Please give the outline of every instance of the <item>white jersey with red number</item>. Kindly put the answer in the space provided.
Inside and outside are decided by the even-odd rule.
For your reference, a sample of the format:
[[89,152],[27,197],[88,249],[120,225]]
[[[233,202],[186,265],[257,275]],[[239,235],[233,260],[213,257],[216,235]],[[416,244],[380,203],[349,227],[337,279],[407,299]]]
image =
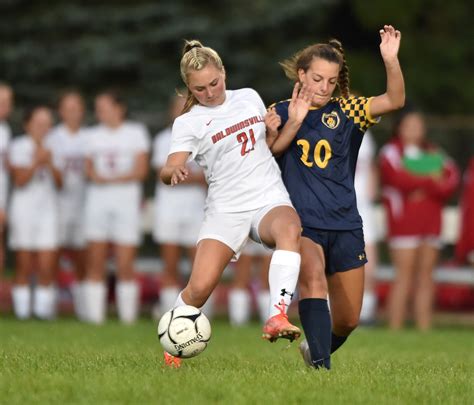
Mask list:
[[0,210],[6,210],[8,187],[8,180],[7,161],[8,149],[11,136],[11,132],[8,124],[4,122],[0,122]]
[[206,204],[206,211],[221,212],[237,212],[257,209],[269,204],[283,193],[288,195],[281,179],[280,171],[266,143],[265,137],[266,131],[264,121],[266,109],[259,95],[253,89],[242,89],[233,91],[226,91],[226,98],[223,104],[213,107],[195,106],[187,113],[177,118],[173,126],[170,153],[181,152],[190,152],[193,159],[204,169],[209,188]]
[[59,207],[62,218],[75,218],[79,221],[83,221],[80,217],[80,212],[82,212],[84,202],[86,185],[85,170],[85,157],[87,142],[87,130],[83,128],[79,129],[76,133],[72,133],[65,125],[61,124],[52,129],[49,142],[54,150],[55,162],[62,174],[62,187],[59,196]]

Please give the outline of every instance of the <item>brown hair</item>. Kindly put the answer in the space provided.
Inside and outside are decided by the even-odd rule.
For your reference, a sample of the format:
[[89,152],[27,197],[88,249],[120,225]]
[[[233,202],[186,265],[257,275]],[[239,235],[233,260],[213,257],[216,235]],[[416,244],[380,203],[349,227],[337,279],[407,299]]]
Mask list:
[[298,52],[290,58],[280,63],[286,75],[290,80],[299,81],[298,72],[301,69],[306,72],[314,58],[320,58],[329,62],[337,63],[340,67],[337,84],[341,93],[342,97],[347,98],[350,96],[349,83],[349,71],[345,57],[344,51],[341,42],[335,39],[331,39],[326,43],[320,43],[309,46]]
[[[206,67],[210,63],[220,70],[223,69],[223,64],[221,59],[217,52],[211,48],[203,46],[201,42],[197,40],[186,40],[185,43],[182,54],[182,58],[180,64],[180,69],[182,80],[188,86],[188,74],[190,70],[194,70],[198,71]],[[192,107],[193,105],[198,104],[198,102],[192,93],[188,88],[186,98],[186,102],[184,107],[182,113],[188,112]]]

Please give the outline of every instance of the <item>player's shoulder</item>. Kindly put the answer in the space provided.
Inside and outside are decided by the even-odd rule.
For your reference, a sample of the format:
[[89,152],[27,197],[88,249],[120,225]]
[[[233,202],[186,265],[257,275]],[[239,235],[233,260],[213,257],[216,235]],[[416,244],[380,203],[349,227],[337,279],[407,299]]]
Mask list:
[[142,122],[136,121],[128,120],[124,122],[123,121],[122,127],[125,131],[130,132],[148,133],[148,130],[146,126]]
[[29,148],[33,146],[33,141],[30,136],[24,134],[22,135],[13,137],[10,144],[10,149],[12,152]]
[[374,119],[370,113],[370,104],[373,98],[374,97],[356,96],[343,97],[343,96],[331,98],[330,103],[339,105],[340,108],[345,116],[354,123],[357,128],[364,132],[370,127],[380,121],[380,118]]
[[231,90],[229,92],[233,98],[240,98],[257,99],[261,99],[260,95],[258,93],[255,89],[251,88],[239,88],[241,89]]
[[270,108],[274,108],[278,110],[287,110],[291,99],[284,99],[286,100],[281,100],[273,103],[268,107]]

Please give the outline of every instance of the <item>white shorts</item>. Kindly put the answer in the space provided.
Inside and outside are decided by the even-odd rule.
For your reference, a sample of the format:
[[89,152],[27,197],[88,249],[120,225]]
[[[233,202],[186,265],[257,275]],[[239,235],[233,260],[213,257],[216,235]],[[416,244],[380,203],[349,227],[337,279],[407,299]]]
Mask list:
[[58,223],[56,213],[52,210],[44,210],[39,213],[35,211],[23,212],[16,210],[12,207],[9,218],[9,230],[8,234],[9,240],[9,247],[13,250],[55,250],[58,246]]
[[364,240],[366,244],[371,244],[376,243],[379,239],[376,226],[376,222],[374,210],[374,206],[371,204],[358,204],[358,210],[363,222],[363,226]]
[[81,214],[79,220],[70,220],[68,221],[64,220],[60,220],[59,227],[59,245],[62,247],[76,249],[80,249],[84,248],[86,243],[84,235],[83,219]]
[[203,212],[193,214],[188,212],[179,217],[172,218],[161,214],[155,210],[154,224],[153,229],[153,238],[156,243],[163,244],[174,244],[187,247],[191,247],[195,246],[198,239],[200,228],[203,222]]
[[140,243],[141,235],[141,226],[140,193],[135,192],[135,190],[129,190],[129,192],[125,189],[118,193],[106,193],[99,189],[93,189],[87,194],[85,210],[85,239],[89,242],[103,242],[107,241],[119,244],[136,246]]
[[389,238],[388,243],[390,248],[397,249],[414,249],[419,247],[423,244],[426,244],[434,248],[442,249],[442,243],[441,238],[437,235],[426,235],[422,236],[401,236],[393,237]]
[[198,242],[204,239],[212,239],[217,240],[227,245],[235,252],[232,261],[238,260],[242,250],[249,237],[255,242],[263,244],[258,233],[258,228],[261,221],[266,214],[275,207],[282,206],[288,206],[293,207],[289,198],[282,197],[280,202],[270,204],[257,209],[243,212],[221,213],[206,213],[203,224],[199,233]]

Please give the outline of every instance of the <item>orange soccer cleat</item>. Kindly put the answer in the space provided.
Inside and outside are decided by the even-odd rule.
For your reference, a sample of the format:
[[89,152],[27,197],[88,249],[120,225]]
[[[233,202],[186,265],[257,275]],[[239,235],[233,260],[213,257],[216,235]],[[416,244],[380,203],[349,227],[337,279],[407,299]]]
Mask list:
[[285,313],[285,309],[286,305],[282,299],[279,305],[275,305],[276,308],[280,310],[280,314],[275,315],[268,319],[263,328],[263,333],[262,338],[263,338],[272,342],[276,341],[279,338],[283,338],[288,339],[292,341],[299,338],[301,334],[300,329],[289,322],[287,314]]
[[179,368],[181,365],[181,359],[170,354],[165,351],[164,352],[164,363],[166,367],[173,368]]

